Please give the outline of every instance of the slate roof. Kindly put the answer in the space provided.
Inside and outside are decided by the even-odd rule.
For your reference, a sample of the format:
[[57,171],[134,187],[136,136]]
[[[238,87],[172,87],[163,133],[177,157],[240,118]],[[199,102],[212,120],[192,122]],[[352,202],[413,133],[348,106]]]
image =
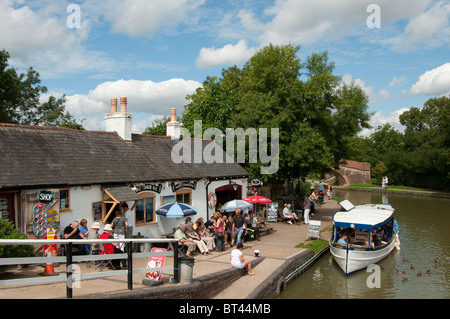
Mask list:
[[[159,137],[143,135],[133,135],[133,142],[125,142],[115,133],[105,132],[81,131],[64,128],[0,124],[0,189],[11,189],[50,186],[66,186],[104,184],[121,184],[125,183],[187,179],[244,177],[250,175],[239,164],[235,163],[184,163],[176,164],[172,161],[170,156],[172,148],[178,141],[174,141],[167,137]],[[208,143],[203,141],[203,147]]]

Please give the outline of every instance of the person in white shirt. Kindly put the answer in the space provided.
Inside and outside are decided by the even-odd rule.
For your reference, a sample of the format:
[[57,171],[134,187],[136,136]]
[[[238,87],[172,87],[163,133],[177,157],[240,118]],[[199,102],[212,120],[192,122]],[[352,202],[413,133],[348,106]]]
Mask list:
[[134,215],[132,211],[129,208],[127,203],[123,203],[122,206],[123,211],[125,212],[124,215],[126,221],[125,224],[125,238],[132,238],[133,233],[134,221]]
[[291,204],[287,204],[283,210],[283,216],[286,221],[287,219],[287,223],[291,224],[291,225],[297,221],[298,221],[298,218],[296,214],[291,212]]
[[233,249],[230,256],[231,263],[232,267],[239,269],[243,269],[246,268],[249,276],[255,275],[256,274],[252,272],[250,261],[243,258],[243,252],[242,254],[243,246],[243,245],[244,244],[241,243],[237,244],[236,249]]

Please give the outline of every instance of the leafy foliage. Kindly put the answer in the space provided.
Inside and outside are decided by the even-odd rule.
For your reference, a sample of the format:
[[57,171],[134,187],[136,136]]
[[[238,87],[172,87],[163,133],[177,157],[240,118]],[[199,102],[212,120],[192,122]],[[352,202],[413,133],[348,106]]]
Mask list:
[[83,129],[82,125],[83,119],[80,124],[72,115],[65,111],[65,96],[58,98],[50,96],[46,102],[40,104],[40,95],[48,93],[47,87],[41,85],[41,81],[39,78],[39,73],[30,67],[26,73],[18,74],[14,68],[8,68],[9,53],[4,50],[0,51],[0,122],[29,125],[59,126],[77,129]]
[[362,161],[369,161],[374,169],[372,173],[380,173],[382,168],[385,173],[381,174],[389,176],[390,184],[440,189],[449,189],[450,183],[450,97],[444,96],[440,98],[430,98],[421,109],[414,107],[400,115],[400,123],[406,127],[404,133],[400,133],[388,124],[378,128],[369,138],[354,138],[352,144],[354,159]]
[[302,63],[297,55],[300,48],[290,45],[280,46],[268,45],[257,52],[240,68],[234,66],[222,71],[222,77],[208,77],[201,87],[192,95],[188,96],[189,102],[185,107],[182,120],[184,126],[192,132],[194,120],[202,120],[203,130],[214,126],[225,133],[227,128],[259,129],[267,128],[270,135],[270,128],[278,128],[280,133],[280,164],[277,174],[260,176],[261,163],[245,163],[245,168],[253,175],[273,183],[310,174],[315,172],[324,173],[332,166],[338,166],[340,161],[350,153],[350,138],[354,136],[363,128],[369,127],[368,122],[370,116],[367,112],[368,99],[362,89],[353,83],[344,83],[340,77],[333,74],[335,65],[329,62],[327,53],[314,53]]
[[[0,245],[0,258],[9,257],[30,257],[34,255],[34,247],[30,245]],[[4,220],[0,220],[0,239],[27,239],[26,235],[19,232],[14,226],[11,222]]]

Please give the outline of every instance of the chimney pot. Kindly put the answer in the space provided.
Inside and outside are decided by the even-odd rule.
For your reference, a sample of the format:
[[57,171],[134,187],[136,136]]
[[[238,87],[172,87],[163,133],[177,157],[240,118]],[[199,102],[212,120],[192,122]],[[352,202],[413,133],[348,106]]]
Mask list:
[[173,122],[177,121],[176,116],[176,108],[171,108],[171,121]]
[[122,96],[121,98],[120,96],[120,100],[121,112],[126,113],[127,111],[127,98],[126,96]]
[[117,111],[117,98],[112,98],[110,99],[111,103],[111,113],[116,113]]

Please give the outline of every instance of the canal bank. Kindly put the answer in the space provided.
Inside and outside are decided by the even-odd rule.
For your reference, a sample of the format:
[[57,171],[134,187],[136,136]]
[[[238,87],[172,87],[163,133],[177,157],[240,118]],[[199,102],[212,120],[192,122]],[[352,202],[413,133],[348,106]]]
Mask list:
[[[266,224],[274,229],[268,235],[262,236],[260,241],[249,241],[244,244],[244,257],[252,262],[256,276],[247,276],[244,271],[234,270],[230,265],[230,253],[232,248],[228,246],[225,252],[215,252],[211,255],[205,256],[199,254],[195,256],[195,262],[193,270],[193,281],[189,284],[172,284],[168,282],[172,272],[163,273],[163,284],[155,287],[149,287],[142,284],[143,274],[137,274],[133,276],[133,290],[129,291],[126,284],[127,278],[123,276],[86,280],[81,283],[81,288],[74,289],[73,298],[80,298],[205,298],[227,299],[264,298],[271,298],[266,293],[262,294],[257,292],[273,290],[276,294],[286,284],[286,276],[292,275],[294,271],[309,261],[314,255],[311,249],[298,248],[294,246],[307,240],[307,224],[293,225],[279,222]],[[65,286],[63,282],[45,285],[32,285],[0,288],[0,299],[18,299],[65,298]],[[311,219],[321,221],[322,239],[328,239],[331,234],[331,215],[341,207],[333,200],[327,200],[317,210],[315,215]],[[132,262],[139,268],[145,267],[147,260],[142,258]],[[37,273],[42,272],[42,268],[38,266],[27,270],[27,273]],[[54,270],[63,274],[65,270],[65,265],[61,265]],[[85,263],[80,263],[80,272],[92,270],[85,269]],[[13,270],[19,276],[25,276],[22,270]],[[254,250],[260,250],[260,257],[254,257]],[[171,258],[167,258],[167,265],[172,262]],[[46,290],[46,295],[42,296],[42,289]]]

